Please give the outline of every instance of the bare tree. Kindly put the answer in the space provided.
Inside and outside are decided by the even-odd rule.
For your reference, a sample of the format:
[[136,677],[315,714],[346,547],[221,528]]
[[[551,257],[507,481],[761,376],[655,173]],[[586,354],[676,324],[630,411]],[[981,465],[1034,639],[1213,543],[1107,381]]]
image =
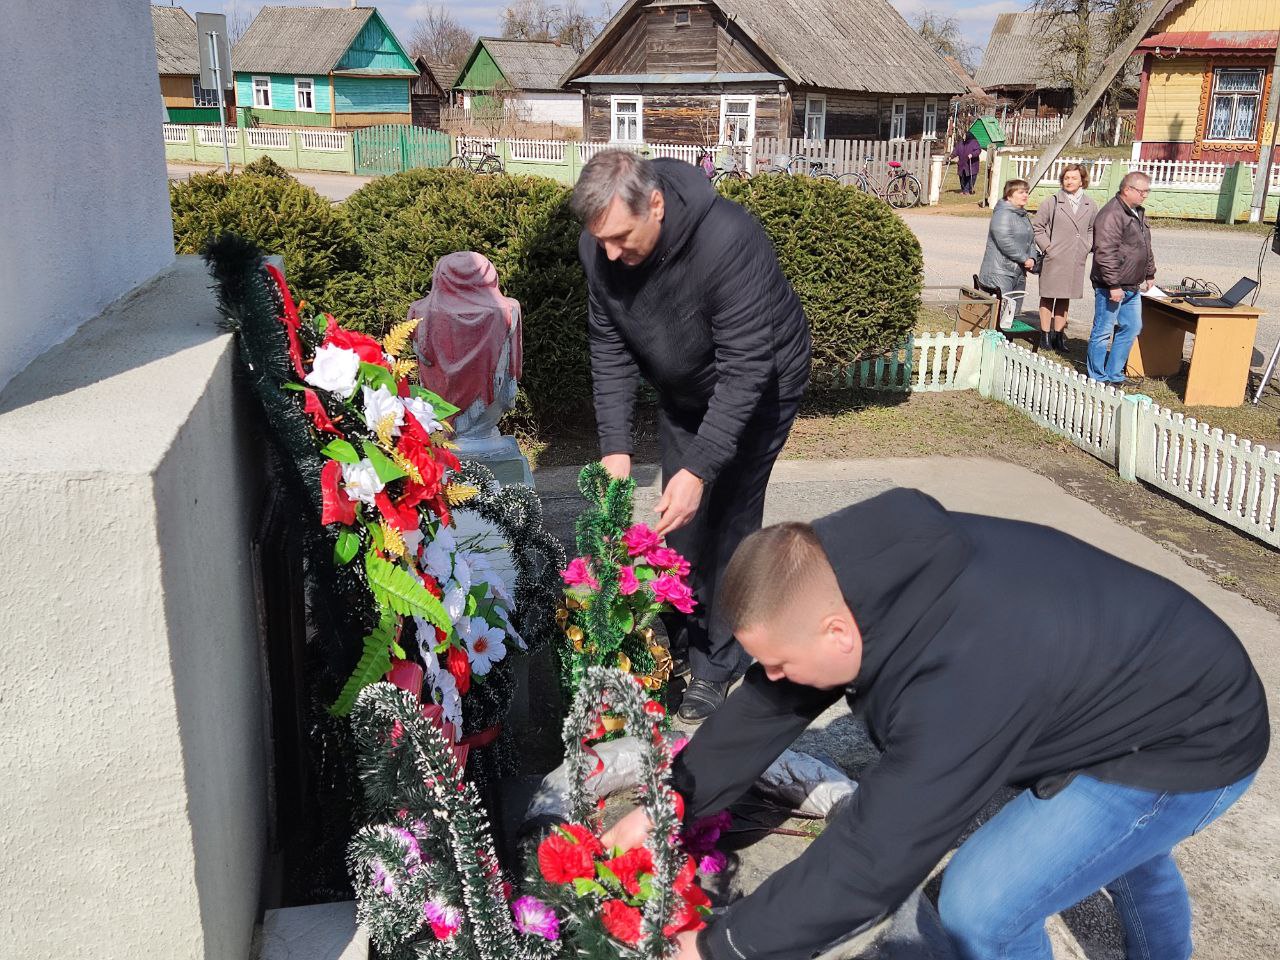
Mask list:
[[[1107,57],[1132,31],[1151,0],[1034,0],[1030,9],[1043,19],[1045,30],[1042,51],[1044,79],[1069,87],[1076,102],[1086,93]],[[1133,86],[1132,77],[1122,70],[1109,87],[1104,99],[1104,111],[1113,116],[1117,112],[1120,95]]]
[[475,36],[463,26],[443,4],[434,4],[427,7],[424,15],[415,23],[410,43],[411,52],[416,56],[421,55],[430,60],[439,61],[459,66],[464,62],[475,42]]
[[502,37],[509,39],[559,41],[580,53],[584,51],[602,27],[606,20],[587,14],[579,0],[565,0],[561,3],[553,3],[548,0],[515,0],[502,13]]
[[975,68],[975,60],[977,49],[966,40],[956,18],[945,15],[935,10],[924,8],[913,19],[915,29],[940,56],[955,58],[968,73],[972,74]]

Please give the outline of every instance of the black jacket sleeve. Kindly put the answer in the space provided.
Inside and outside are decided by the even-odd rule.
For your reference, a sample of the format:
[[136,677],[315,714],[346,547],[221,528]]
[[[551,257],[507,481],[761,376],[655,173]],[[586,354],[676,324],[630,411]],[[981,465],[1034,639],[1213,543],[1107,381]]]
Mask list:
[[673,787],[684,797],[686,821],[720,811],[736,801],[816,717],[839,698],[841,690],[823,691],[783,681],[770,682],[759,665],[754,665],[747,671],[742,685],[729,696],[724,705],[700,727],[673,765]]
[[632,432],[635,398],[638,376],[637,364],[614,324],[601,310],[594,293],[588,292],[588,317],[589,343],[593,382],[593,396],[602,457],[616,453],[631,454],[634,450]]
[[711,275],[706,277],[715,356],[716,385],[696,437],[685,452],[682,466],[709,484],[734,454],[744,431],[774,373],[774,344],[770,305],[777,299],[767,285],[780,275],[773,250],[761,227],[753,222],[755,233],[747,240],[727,246]]
[[[1037,732],[1035,710],[1010,691],[1006,676],[957,676],[949,670],[923,670],[896,702],[882,758],[863,778],[847,806],[799,858],[782,868],[698,936],[703,960],[806,960],[897,907],[927,876],[977,812],[993,796]],[[971,697],[987,704],[981,712],[965,708]],[[956,719],[981,714],[970,722]]]

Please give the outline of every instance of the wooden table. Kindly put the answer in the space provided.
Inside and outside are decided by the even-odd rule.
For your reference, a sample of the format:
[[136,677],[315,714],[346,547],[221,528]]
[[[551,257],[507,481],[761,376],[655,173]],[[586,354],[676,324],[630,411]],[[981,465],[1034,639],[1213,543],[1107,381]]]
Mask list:
[[1126,375],[1137,377],[1164,377],[1176,375],[1181,368],[1185,338],[1188,333],[1195,336],[1183,400],[1187,406],[1208,406],[1231,407],[1241,405],[1246,399],[1247,379],[1251,363],[1258,319],[1263,312],[1252,307],[1206,308],[1159,298],[1142,296],[1142,329],[1132,348],[1126,367]]

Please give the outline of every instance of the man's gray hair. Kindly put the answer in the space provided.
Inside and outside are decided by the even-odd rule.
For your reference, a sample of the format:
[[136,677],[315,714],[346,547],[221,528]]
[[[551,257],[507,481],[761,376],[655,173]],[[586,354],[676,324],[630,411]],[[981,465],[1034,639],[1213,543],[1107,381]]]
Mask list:
[[1121,182],[1120,189],[1122,191],[1137,184],[1142,183],[1149,185],[1151,182],[1151,178],[1147,173],[1140,171],[1131,171],[1125,175]]
[[611,149],[602,151],[593,156],[583,168],[573,192],[571,206],[575,215],[588,226],[597,221],[607,210],[615,196],[620,196],[631,213],[638,216],[644,214],[649,208],[653,191],[661,188],[651,161],[627,150]]

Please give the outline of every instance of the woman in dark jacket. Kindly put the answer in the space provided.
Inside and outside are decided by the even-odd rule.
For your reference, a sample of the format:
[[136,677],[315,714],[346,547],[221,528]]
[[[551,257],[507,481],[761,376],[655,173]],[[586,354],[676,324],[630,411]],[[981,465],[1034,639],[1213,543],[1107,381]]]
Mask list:
[[980,285],[1001,290],[1007,305],[1002,311],[999,325],[1006,329],[1020,310],[1026,287],[1026,274],[1035,264],[1035,245],[1032,225],[1026,206],[1029,195],[1028,182],[1020,179],[1010,179],[1005,185],[1002,200],[997,202],[992,217],[985,251],[978,277]]
[[962,194],[974,194],[976,181],[979,173],[981,146],[971,132],[965,131],[962,140],[958,141],[952,151],[952,156],[956,158],[961,190]]

